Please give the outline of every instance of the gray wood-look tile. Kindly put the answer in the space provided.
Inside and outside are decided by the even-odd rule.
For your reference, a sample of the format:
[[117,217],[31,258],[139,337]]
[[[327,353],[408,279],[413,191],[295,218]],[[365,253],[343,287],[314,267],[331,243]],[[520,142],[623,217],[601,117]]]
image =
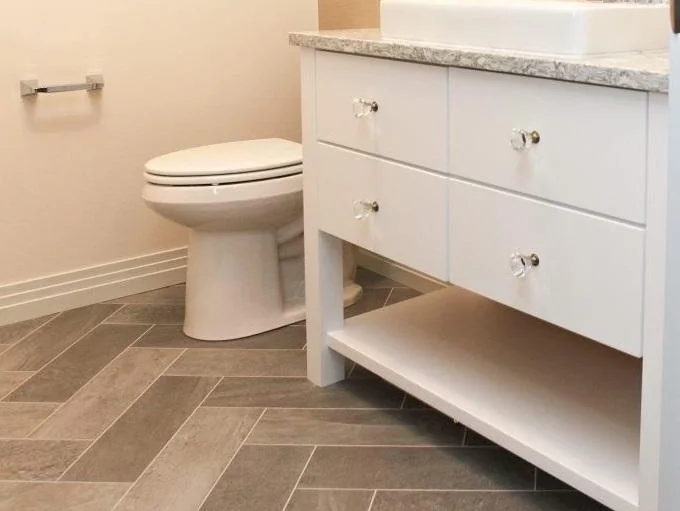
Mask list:
[[184,320],[184,305],[179,305],[130,304],[124,306],[107,320],[107,323],[130,324],[182,324]]
[[347,318],[375,310],[383,307],[392,289],[386,288],[381,289],[364,289],[363,294],[357,303],[356,303],[344,309],[344,317]]
[[427,409],[433,409],[429,405],[409,394],[407,394],[403,404],[404,409],[420,410]]
[[50,315],[4,326],[0,326],[0,344],[13,344],[43,325],[53,318],[56,314]]
[[0,344],[0,354],[8,349],[13,345],[10,344]]
[[451,419],[435,411],[379,410],[333,410],[269,409],[264,415],[250,436],[247,442],[261,444],[366,445],[461,445],[464,428],[459,425],[455,425]]
[[184,377],[162,376],[121,416],[63,476],[62,480],[79,481],[132,482],[138,477],[187,418],[202,401],[218,380],[217,378],[199,377]]
[[185,300],[186,287],[183,283],[146,292],[110,300],[106,303],[125,304],[145,304],[168,305],[183,305]]
[[417,297],[423,294],[413,289],[407,288],[395,288],[391,293],[386,301],[385,306],[389,306],[409,299]]
[[168,369],[167,374],[180,375],[191,375],[252,377],[257,376],[278,377],[282,376],[297,377],[306,377],[306,353],[301,350],[201,350],[188,350]]
[[483,447],[496,446],[496,444],[490,440],[480,434],[469,428],[468,427],[465,436],[464,445],[467,446]]
[[59,406],[55,403],[0,403],[0,437],[9,438],[25,438]]
[[361,267],[358,267],[356,271],[355,282],[363,287],[368,289],[373,288],[398,288],[405,287],[402,284],[391,279]]
[[415,489],[442,489],[495,490],[532,490],[534,485],[534,467],[517,457],[501,449],[452,447],[318,447],[300,483],[300,488]]
[[200,511],[282,511],[312,451],[312,447],[274,446],[243,446],[220,479],[202,507]]
[[261,409],[199,408],[166,447],[156,460],[151,464],[116,509],[116,511],[150,511],[154,510],[173,511],[197,510],[261,414]]
[[120,414],[144,392],[147,388],[180,354],[181,350],[139,349],[131,348],[114,361],[79,391],[37,430],[31,437],[47,439],[94,439],[113,423]]
[[67,468],[88,446],[90,442],[82,441],[17,440],[0,440],[0,480],[30,480],[39,481],[56,480]]
[[607,508],[576,492],[423,492],[385,492],[379,491],[370,511],[474,511],[609,511]]
[[34,372],[4,372],[0,371],[0,399],[2,399],[34,374]]
[[305,378],[266,378],[224,378],[206,401],[205,406],[288,408],[399,408],[403,397],[403,392],[381,380],[362,379],[348,380],[323,388],[315,386]]
[[50,483],[38,482],[26,483],[0,482],[0,511],[109,511],[123,495],[128,488],[130,484],[116,483],[100,483],[96,484],[86,483]]
[[359,490],[354,491],[348,490],[307,490],[301,489],[295,491],[285,511],[368,511],[373,495],[373,491]]
[[94,327],[114,312],[120,306],[99,304],[65,312],[0,355],[0,371],[35,371],[40,369]]
[[135,325],[101,325],[73,345],[6,397],[5,401],[36,402],[63,402],[67,400],[95,375],[138,338],[145,331],[146,327]]
[[549,474],[537,468],[536,481],[536,489],[540,491],[551,490],[574,490],[571,486]]
[[192,339],[183,333],[181,325],[156,325],[134,345],[138,347],[220,349],[224,348],[231,349],[302,349],[306,342],[306,330],[297,326],[289,326],[249,337],[230,341],[209,342]]

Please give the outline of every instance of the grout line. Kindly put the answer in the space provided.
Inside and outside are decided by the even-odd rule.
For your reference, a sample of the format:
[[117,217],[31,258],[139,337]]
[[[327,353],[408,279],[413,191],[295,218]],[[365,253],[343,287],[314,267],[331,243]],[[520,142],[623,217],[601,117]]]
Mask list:
[[461,442],[461,446],[466,446],[467,439],[468,433],[468,427],[466,426],[464,426],[464,430],[462,440]]
[[373,507],[373,505],[376,499],[377,493],[378,490],[374,490],[373,493],[372,497],[369,504],[367,511],[371,511]]
[[219,379],[209,390],[201,401],[176,430],[153,458],[130,486],[118,500],[110,510],[113,511],[121,504],[126,497],[139,482],[148,471],[166,450],[179,433],[198,411],[201,407],[202,404],[220,383],[221,379]]
[[303,467],[297,480],[289,495],[288,499],[287,499],[282,508],[282,511],[286,511],[289,504],[292,499],[295,492],[298,488],[301,480],[311,461],[313,456],[317,449],[317,446],[314,446],[309,456],[307,461]]
[[390,290],[381,308],[382,308],[386,307],[394,291],[394,288],[390,288]]
[[[132,406],[139,401],[139,400],[163,375],[163,371],[161,371],[140,393],[109,425],[96,437],[92,440],[90,445],[65,469],[57,480],[61,481],[63,477],[98,441],[102,437],[118,422],[123,415],[129,411]],[[187,350],[183,350],[167,365],[170,365],[176,361],[182,353]],[[79,391],[82,390],[82,386]]]
[[202,500],[196,509],[198,511],[200,510],[212,494],[214,490],[219,483],[226,472],[231,465],[233,461],[246,443],[264,415],[267,412],[268,408],[264,408],[264,409],[258,418],[253,425],[250,430],[227,463],[224,468],[221,472],[216,479],[214,483],[206,493],[205,497]]
[[533,490],[536,491],[537,491],[538,483],[538,469],[535,465],[534,467],[534,486]]
[[403,410],[404,409],[407,398],[407,394],[405,393],[404,392],[404,396],[402,400],[401,404],[399,408]]
[[28,377],[9,389],[6,393],[0,395],[0,403],[9,403],[3,400],[10,395],[22,385],[35,375],[37,373],[34,371],[4,371],[0,373],[0,374],[5,373],[20,373],[18,374],[27,373],[32,373]]
[[29,438],[53,416],[75,397],[75,396],[79,394],[81,389],[85,387],[103,372],[125,353],[129,350],[130,346],[136,342],[153,327],[149,327],[139,336],[132,340],[130,344],[98,371],[82,385],[65,401],[61,402],[59,406],[34,428],[30,432],[25,438]]
[[23,336],[17,340],[9,344],[9,346],[14,346],[18,344],[44,327],[51,323],[63,314],[63,311],[62,311],[55,314],[54,316],[35,328],[31,330]]

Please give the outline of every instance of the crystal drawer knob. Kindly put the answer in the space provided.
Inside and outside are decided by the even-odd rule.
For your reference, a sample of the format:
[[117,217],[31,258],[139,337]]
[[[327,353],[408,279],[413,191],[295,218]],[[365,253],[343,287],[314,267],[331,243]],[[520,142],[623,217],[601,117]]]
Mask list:
[[536,131],[529,131],[522,129],[513,129],[510,138],[510,143],[513,149],[517,151],[523,151],[540,142],[540,134]]
[[368,217],[372,213],[377,213],[379,210],[379,206],[377,202],[373,201],[354,201],[353,208],[354,218],[358,220],[362,220]]
[[517,278],[524,278],[531,269],[537,267],[540,262],[539,258],[536,254],[526,255],[515,253],[510,256],[510,266],[513,276]]
[[355,98],[353,101],[353,109],[354,117],[358,119],[366,117],[378,111],[378,103],[374,101],[368,99],[360,98]]

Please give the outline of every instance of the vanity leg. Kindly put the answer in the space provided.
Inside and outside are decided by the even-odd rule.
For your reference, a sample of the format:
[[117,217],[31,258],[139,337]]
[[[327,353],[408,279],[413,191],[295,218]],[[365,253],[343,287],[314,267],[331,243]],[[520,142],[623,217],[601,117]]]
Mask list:
[[315,385],[326,386],[345,379],[345,358],[328,347],[327,332],[341,328],[343,324],[343,249],[341,240],[321,231],[315,229],[305,232],[306,279],[307,337],[307,369],[308,377]]

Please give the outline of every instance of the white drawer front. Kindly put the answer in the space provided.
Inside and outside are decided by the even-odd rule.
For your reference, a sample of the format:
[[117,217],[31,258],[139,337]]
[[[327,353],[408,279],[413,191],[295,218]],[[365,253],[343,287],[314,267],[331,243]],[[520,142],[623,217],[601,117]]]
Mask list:
[[[644,229],[611,220],[472,184],[450,180],[450,279],[453,283],[632,355],[641,356],[642,301]],[[530,265],[524,278],[514,277],[509,258],[516,253],[539,256],[539,264],[535,268]]]
[[[443,280],[447,280],[447,179],[419,170],[318,143],[319,160],[324,162],[319,168],[319,225],[322,230],[367,249]],[[363,219],[355,219],[355,201],[377,202],[379,208],[378,212],[371,212]]]
[[[645,222],[646,129],[647,95],[641,92],[452,68],[450,72],[451,94],[450,108],[451,138],[451,173],[471,179],[638,223]],[[514,150],[509,140],[514,129],[539,132],[540,138],[538,143],[523,150]]]
[[[444,172],[447,165],[447,68],[325,52],[316,52],[317,64],[317,139]],[[355,103],[356,99],[377,103],[377,112],[363,111]],[[367,115],[357,118],[355,113]]]

